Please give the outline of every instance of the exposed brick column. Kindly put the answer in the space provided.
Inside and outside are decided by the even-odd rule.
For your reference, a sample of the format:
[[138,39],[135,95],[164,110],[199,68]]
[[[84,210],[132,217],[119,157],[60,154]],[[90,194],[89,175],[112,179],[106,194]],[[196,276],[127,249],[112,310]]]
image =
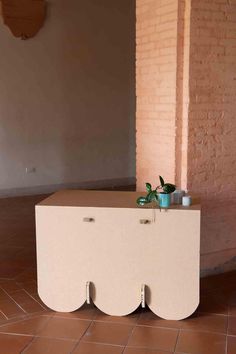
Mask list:
[[189,92],[189,87],[190,79],[189,81],[190,59],[190,32],[191,6],[191,1],[180,0],[178,4],[179,5],[178,12],[178,31],[177,54],[177,74],[176,97],[176,127],[175,154],[176,158],[175,165],[176,169],[175,178],[175,184],[180,188],[187,190],[188,188],[188,180],[187,176],[188,166],[188,144],[189,138],[188,125],[189,105],[190,101]]
[[203,273],[216,272],[236,268],[236,201],[236,138],[236,8],[236,0],[137,0],[137,190],[144,190],[144,183],[148,181],[156,185],[159,174],[169,181],[201,197],[202,208],[201,266]]
[[191,34],[190,57],[190,101],[188,122],[189,128],[188,159],[188,189],[202,197],[202,230],[201,251],[202,255],[201,264],[203,270],[207,273],[214,269],[218,272],[230,269],[236,268],[236,129],[236,0],[231,0],[191,0]]
[[158,174],[162,175],[170,182],[175,182],[176,168],[176,104],[177,96],[176,92],[177,82],[177,55],[178,33],[178,0],[137,0],[137,63],[136,67],[137,83],[137,172],[137,190],[144,190],[144,184],[147,180],[155,185],[158,183]]

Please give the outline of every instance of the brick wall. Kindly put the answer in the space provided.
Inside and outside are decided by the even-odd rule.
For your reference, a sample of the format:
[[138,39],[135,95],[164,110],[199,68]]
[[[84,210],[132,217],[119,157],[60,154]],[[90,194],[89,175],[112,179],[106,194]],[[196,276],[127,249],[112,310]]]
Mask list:
[[236,138],[236,0],[169,0],[137,0],[137,184],[138,190],[143,190],[145,181],[156,182],[159,174],[181,187],[202,198],[202,220],[201,263],[202,273],[219,272],[236,267]]
[[190,96],[189,117],[188,121],[189,129],[188,156],[188,190],[201,195],[203,208],[201,249],[202,257],[202,268],[206,273],[214,268],[219,271],[236,267],[236,145],[236,1],[218,0],[192,0],[191,21],[190,68]]
[[177,69],[176,112],[176,129],[175,152],[176,159],[175,164],[176,171],[175,176],[175,184],[180,187],[186,190],[187,186],[188,153],[188,123],[189,101],[189,87],[190,53],[190,18],[191,12],[190,1],[180,0],[178,3],[178,31],[177,54]]
[[175,176],[175,147],[176,93],[177,67],[177,33],[178,5],[176,0],[137,0],[137,52],[136,57],[137,63],[136,67],[137,83],[136,91],[137,93],[137,121],[136,125],[137,131],[137,186],[138,190],[144,190],[144,183],[148,181],[156,185],[159,181],[158,176],[160,174],[170,181],[174,182]]

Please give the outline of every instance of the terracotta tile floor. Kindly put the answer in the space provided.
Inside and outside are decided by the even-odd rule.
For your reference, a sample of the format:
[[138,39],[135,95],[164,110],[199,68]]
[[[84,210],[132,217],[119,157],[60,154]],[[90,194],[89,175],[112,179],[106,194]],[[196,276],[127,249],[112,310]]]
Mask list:
[[52,354],[152,354],[184,353],[197,354],[236,354],[236,272],[202,279],[201,284],[201,302],[199,308],[191,318],[181,321],[166,321],[159,318],[147,310],[138,309],[134,314],[126,317],[118,317],[106,316],[93,306],[85,306],[81,309],[73,313],[56,313],[48,309],[41,301],[37,294],[35,250],[34,205],[45,196],[32,197],[0,199],[0,354]]

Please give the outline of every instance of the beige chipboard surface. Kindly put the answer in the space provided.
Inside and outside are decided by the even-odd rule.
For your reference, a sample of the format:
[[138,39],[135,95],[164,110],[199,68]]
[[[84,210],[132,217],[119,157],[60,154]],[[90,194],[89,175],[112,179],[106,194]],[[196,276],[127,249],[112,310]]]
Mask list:
[[200,241],[200,205],[194,205],[189,208],[177,206],[160,212],[158,208],[140,208],[136,206],[136,200],[140,193],[132,192],[70,191],[63,191],[55,194],[36,206],[37,263],[38,271],[38,288],[39,294],[44,303],[53,310],[67,312],[74,311],[83,305],[86,300],[86,284],[90,281],[90,297],[97,307],[104,312],[111,315],[126,315],[134,311],[141,303],[141,288],[145,284],[145,298],[146,304],[154,313],[163,318],[179,320],[187,317],[194,312],[199,302],[199,263]]

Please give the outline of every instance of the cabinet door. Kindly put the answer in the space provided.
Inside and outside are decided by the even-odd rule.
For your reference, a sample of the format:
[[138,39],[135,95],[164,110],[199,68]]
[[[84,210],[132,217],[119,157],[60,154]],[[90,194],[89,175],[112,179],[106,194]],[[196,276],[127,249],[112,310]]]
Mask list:
[[165,210],[129,209],[108,209],[104,218],[107,228],[94,243],[98,252],[94,257],[97,261],[96,266],[91,272],[94,283],[95,292],[93,299],[96,305],[104,312],[115,315],[123,315],[131,312],[141,303],[141,288],[144,284],[146,288],[146,301],[151,310],[162,318],[176,320],[188,317],[195,311],[199,303],[199,264],[200,242],[200,210]]
[[98,219],[97,227],[99,227],[100,233],[98,237],[94,240],[90,252],[93,256],[93,265],[91,268],[90,278],[93,283],[92,297],[96,306],[104,312],[111,315],[126,315],[134,311],[141,304],[141,287],[146,281],[146,276],[144,270],[149,262],[148,257],[149,248],[147,238],[148,234],[153,235],[154,231],[153,214],[152,210],[145,210],[117,208],[110,208],[106,210],[102,209],[96,211]]
[[195,310],[199,303],[199,265],[200,243],[200,210],[166,210],[156,215],[155,226],[156,230],[153,235],[152,254],[149,259],[149,267],[153,266],[153,271],[147,271],[146,275],[147,293],[147,303],[151,310],[159,316],[166,319],[178,320],[190,316]]
[[56,311],[67,312],[73,311],[82,306],[86,299],[86,282],[88,281],[89,267],[91,260],[90,248],[92,247],[92,233],[96,233],[96,229],[93,227],[93,223],[82,222],[87,215],[83,209],[74,207],[48,206],[36,206],[36,229],[37,253],[38,292],[43,302],[50,308]]
[[[91,282],[91,294],[93,302],[104,312],[111,315],[125,315],[131,313],[141,304],[141,286],[145,281],[145,277],[142,273],[143,263],[145,270],[147,234],[152,235],[154,231],[153,216],[152,210],[144,210],[117,208],[90,208],[38,206],[36,210],[37,248],[38,278],[38,290],[41,298],[47,306],[57,311],[63,311],[67,312],[75,310],[81,306],[86,301],[86,282]],[[93,222],[87,222],[90,218]]]

